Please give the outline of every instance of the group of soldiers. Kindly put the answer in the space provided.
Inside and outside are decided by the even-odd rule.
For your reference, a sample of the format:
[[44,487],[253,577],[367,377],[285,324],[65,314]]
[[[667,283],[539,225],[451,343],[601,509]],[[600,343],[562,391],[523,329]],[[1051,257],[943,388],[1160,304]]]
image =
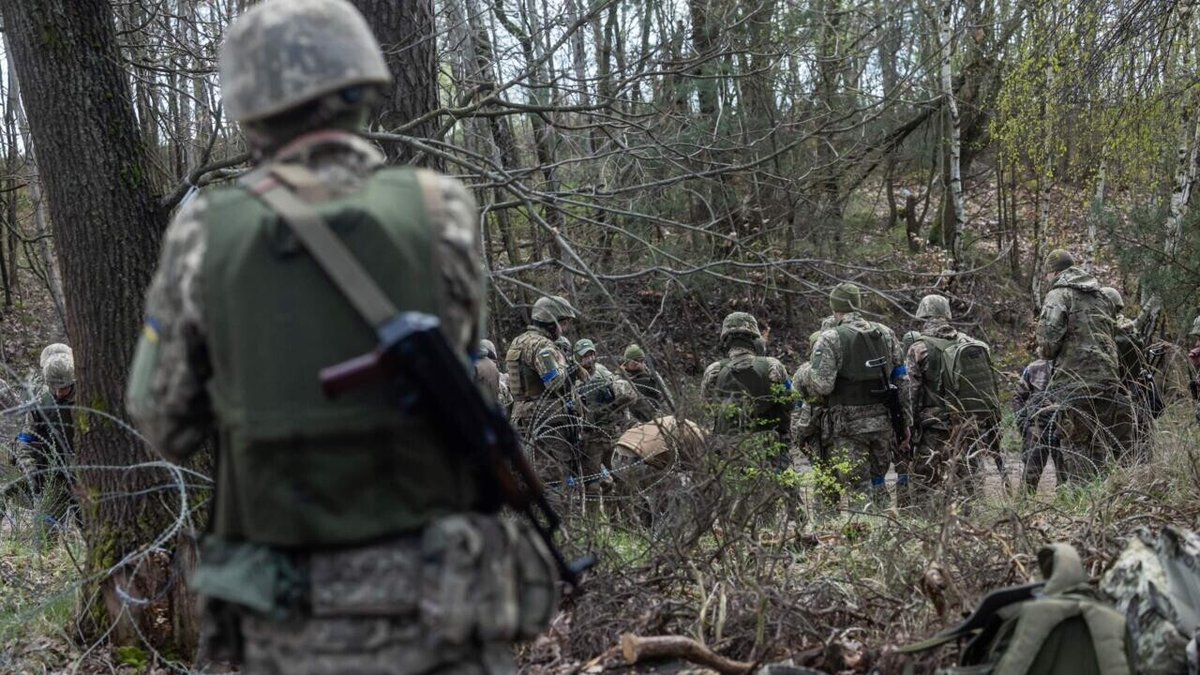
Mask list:
[[[822,503],[829,506],[843,495],[878,507],[892,502],[885,476],[894,468],[897,506],[940,504],[943,498],[975,494],[983,484],[986,463],[994,463],[1002,486],[1009,488],[1001,441],[1000,379],[988,345],[954,326],[950,300],[940,295],[925,295],[914,312],[920,326],[898,338],[895,330],[863,316],[861,289],[845,282],[829,293],[831,314],[809,338],[809,357],[790,378],[784,364],[771,356],[755,316],[733,311],[722,322],[718,344],[723,357],[704,370],[699,392],[708,409],[707,425],[717,437],[769,435],[775,440],[763,462],[781,473],[794,465],[790,450],[798,448],[826,479],[817,483]],[[1088,480],[1116,461],[1133,461],[1143,451],[1150,423],[1164,408],[1153,375],[1162,346],[1146,347],[1136,324],[1122,315],[1124,301],[1116,288],[1104,287],[1063,249],[1047,255],[1042,274],[1047,290],[1031,346],[1037,358],[1022,371],[1013,398],[1013,409],[1022,439],[1022,484],[1034,492],[1052,459],[1060,484]],[[644,423],[673,408],[657,375],[646,369],[642,348],[631,344],[616,376],[597,361],[594,341],[581,339],[572,346],[565,336],[577,314],[566,299],[550,295],[535,303],[529,328],[511,342],[506,361],[512,399],[511,420],[545,456],[540,469],[572,486],[580,479],[607,477],[614,441],[636,420]],[[477,365],[477,377],[503,392],[503,378],[493,375],[494,364]],[[1200,363],[1200,318],[1191,332],[1197,341],[1191,357]],[[495,353],[486,341],[480,351]]]
[[[255,166],[235,183],[205,188],[178,212],[164,234],[160,258],[145,300],[145,324],[130,371],[126,408],[147,442],[169,461],[180,463],[215,444],[215,483],[199,562],[188,583],[203,599],[202,661],[239,662],[244,673],[513,673],[511,643],[536,636],[548,626],[558,603],[558,580],[573,575],[537,524],[501,516],[495,480],[506,461],[485,462],[456,441],[477,438],[452,427],[430,381],[466,379],[472,354],[477,378],[525,434],[549,479],[585,485],[607,465],[636,465],[625,450],[668,429],[696,428],[693,422],[671,418],[675,405],[641,347],[629,345],[614,373],[598,363],[598,346],[586,338],[565,342],[577,312],[563,297],[536,301],[529,326],[502,354],[481,339],[486,286],[475,201],[462,182],[430,171],[394,166],[362,135],[375,106],[392,91],[393,77],[365,18],[346,0],[265,0],[229,25],[219,58],[224,111],[242,130]],[[766,463],[787,472],[789,444],[803,446],[853,494],[882,501],[889,464],[932,493],[960,469],[975,481],[972,448],[995,449],[996,383],[986,346],[953,328],[947,299],[929,295],[917,310],[923,325],[906,340],[862,315],[860,289],[843,283],[830,294],[831,315],[813,337],[809,358],[793,378],[770,356],[754,316],[733,312],[721,325],[722,358],[706,369],[702,388],[715,436],[782,438]],[[1093,447],[1099,437],[1126,438],[1133,407],[1117,373],[1115,309],[1094,281],[1058,251],[1046,261],[1052,282],[1038,328],[1039,355],[1054,364],[1045,388],[1058,407],[1050,424],[1070,477],[1107,457]],[[333,392],[317,377],[336,363],[347,391]],[[385,369],[399,362],[428,378],[401,377]],[[474,411],[481,399],[469,384],[459,392]],[[615,434],[636,419],[645,425]]]
[[487,395],[504,407],[511,421],[529,440],[536,465],[553,482],[594,491],[607,489],[613,483],[609,470],[618,438],[635,422],[647,423],[670,411],[674,405],[666,385],[648,363],[645,351],[637,343],[629,344],[623,352],[615,373],[599,361],[595,341],[581,337],[572,343],[568,335],[578,315],[574,307],[562,296],[544,296],[534,303],[526,330],[511,341],[504,360],[504,373],[499,373],[494,345],[488,339],[481,342],[475,367],[476,379]]

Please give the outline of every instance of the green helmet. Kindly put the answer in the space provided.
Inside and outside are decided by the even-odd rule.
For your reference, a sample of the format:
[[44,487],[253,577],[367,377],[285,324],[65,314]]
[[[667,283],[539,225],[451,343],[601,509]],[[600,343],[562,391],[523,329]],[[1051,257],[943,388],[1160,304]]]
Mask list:
[[1189,331],[1188,336],[1200,336],[1200,316],[1197,316],[1194,320]]
[[837,285],[830,293],[830,305],[833,312],[840,313],[846,313],[857,311],[861,304],[861,296],[859,287],[853,283],[844,282]]
[[1114,307],[1114,313],[1120,313],[1125,307],[1122,295],[1118,290],[1112,287],[1102,287],[1101,292],[1109,301]]
[[238,122],[250,122],[270,117],[351,87],[366,85],[386,86],[392,79],[381,50],[365,19],[355,7],[345,0],[269,0],[254,7],[236,19],[228,29],[219,56],[220,80],[226,117]]
[[66,354],[61,353],[50,356],[43,368],[43,378],[47,386],[52,390],[68,387],[75,384],[75,372],[73,358]]
[[68,345],[61,343],[54,343],[44,348],[41,353],[39,359],[39,367],[44,370],[48,362],[51,357],[57,354],[64,354],[73,357],[73,351]]
[[1067,251],[1063,249],[1056,249],[1049,252],[1044,260],[1043,272],[1061,272],[1073,266],[1075,263],[1073,256]]
[[594,342],[589,339],[584,338],[576,341],[574,345],[574,353],[576,357],[582,357],[590,352],[592,353],[596,352],[596,348]]
[[554,343],[564,355],[570,355],[572,351],[572,346],[570,340],[564,336],[561,336],[555,339]]
[[497,355],[496,348],[493,342],[487,339],[480,340],[479,350],[481,355],[493,360],[497,360]]
[[948,299],[941,295],[931,294],[923,297],[918,306],[915,316],[919,319],[925,319],[940,318],[949,320],[952,317],[950,305]]
[[743,336],[753,339],[762,338],[755,316],[741,311],[728,314],[722,321],[720,337],[722,341],[732,337]]
[[646,357],[644,350],[636,343],[626,347],[623,354],[624,361],[644,361]]
[[532,320],[542,323],[554,323],[566,319],[577,319],[576,311],[566,299],[560,296],[543,296],[534,303],[531,315]]

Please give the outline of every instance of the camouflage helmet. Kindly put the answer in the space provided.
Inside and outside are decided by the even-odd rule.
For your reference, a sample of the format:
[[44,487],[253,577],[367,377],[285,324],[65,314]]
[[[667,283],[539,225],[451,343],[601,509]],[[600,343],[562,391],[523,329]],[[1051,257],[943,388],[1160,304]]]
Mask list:
[[564,336],[560,336],[555,339],[554,343],[564,355],[570,355],[572,352],[572,346],[570,340]]
[[949,320],[952,316],[950,305],[948,299],[943,296],[935,294],[923,296],[917,308],[915,316],[919,319],[925,319],[940,318]]
[[1101,287],[1101,292],[1105,297],[1114,307],[1114,311],[1117,313],[1121,312],[1125,307],[1123,298],[1120,292],[1116,289],[1112,287]]
[[732,337],[743,336],[753,339],[762,338],[756,318],[748,313],[739,311],[728,314],[722,321],[720,336],[722,341]]
[[836,313],[847,313],[855,311],[860,307],[861,301],[861,294],[858,286],[849,282],[844,282],[837,285],[830,293],[830,305],[832,310]]
[[1200,336],[1200,314],[1194,320],[1188,333],[1189,336]]
[[1073,266],[1075,263],[1073,256],[1067,251],[1063,249],[1055,249],[1048,253],[1044,260],[1043,271],[1056,273],[1061,272]]
[[576,357],[582,357],[590,352],[595,353],[596,349],[594,342],[590,339],[584,338],[576,341],[574,345],[574,353]]
[[481,355],[496,361],[497,355],[496,348],[493,342],[487,339],[481,339],[479,346],[479,351]]
[[69,355],[61,353],[50,356],[42,370],[46,386],[52,390],[61,389],[75,384],[75,372],[73,358]]
[[336,92],[362,85],[388,85],[392,79],[379,45],[361,13],[347,0],[269,0],[254,7],[235,20],[228,29],[218,57],[225,115],[236,122],[250,122],[270,117]]
[[44,369],[51,357],[57,354],[65,354],[73,357],[73,350],[67,345],[63,343],[54,343],[44,348],[40,354],[39,361],[39,368]]
[[646,355],[642,347],[635,343],[626,347],[623,354],[623,360],[627,362],[630,361],[645,361]]
[[542,323],[554,323],[566,319],[575,319],[577,315],[575,310],[567,300],[560,296],[543,296],[534,303],[531,315],[532,320]]

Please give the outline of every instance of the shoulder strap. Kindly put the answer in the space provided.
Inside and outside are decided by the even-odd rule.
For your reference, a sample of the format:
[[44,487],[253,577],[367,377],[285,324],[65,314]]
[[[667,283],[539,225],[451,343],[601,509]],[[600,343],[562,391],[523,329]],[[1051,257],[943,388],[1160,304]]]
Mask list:
[[398,313],[396,307],[370,276],[340,238],[336,236],[313,207],[299,199],[293,190],[306,190],[316,183],[315,178],[308,170],[296,165],[276,165],[269,168],[269,176],[275,180],[260,184],[251,190],[260,199],[280,215],[329,278],[372,329],[377,329]]

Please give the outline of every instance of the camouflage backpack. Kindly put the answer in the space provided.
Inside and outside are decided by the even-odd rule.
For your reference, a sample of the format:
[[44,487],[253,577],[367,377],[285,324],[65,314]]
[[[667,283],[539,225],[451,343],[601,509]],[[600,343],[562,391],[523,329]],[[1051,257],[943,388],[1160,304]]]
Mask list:
[[[1091,590],[1078,553],[1068,544],[1053,544],[1038,552],[1039,567],[1047,581],[998,590],[986,596],[972,615],[961,624],[925,641],[901,648],[905,654],[924,651],[958,640],[966,640],[957,665],[936,670],[940,675],[1075,675],[1132,675],[1124,618]],[[913,672],[914,664],[910,662],[905,672]]]
[[936,404],[956,413],[978,417],[998,417],[1000,413],[1000,402],[988,347],[978,340],[960,334],[952,340],[923,335],[917,338],[929,347],[926,369],[928,381],[934,384]]
[[1200,628],[1200,535],[1167,526],[1154,538],[1145,528],[1137,531],[1112,567],[1104,575],[1099,588],[1113,600],[1126,621],[1130,642],[1135,655],[1134,664],[1137,673],[1198,673],[1197,633]]

